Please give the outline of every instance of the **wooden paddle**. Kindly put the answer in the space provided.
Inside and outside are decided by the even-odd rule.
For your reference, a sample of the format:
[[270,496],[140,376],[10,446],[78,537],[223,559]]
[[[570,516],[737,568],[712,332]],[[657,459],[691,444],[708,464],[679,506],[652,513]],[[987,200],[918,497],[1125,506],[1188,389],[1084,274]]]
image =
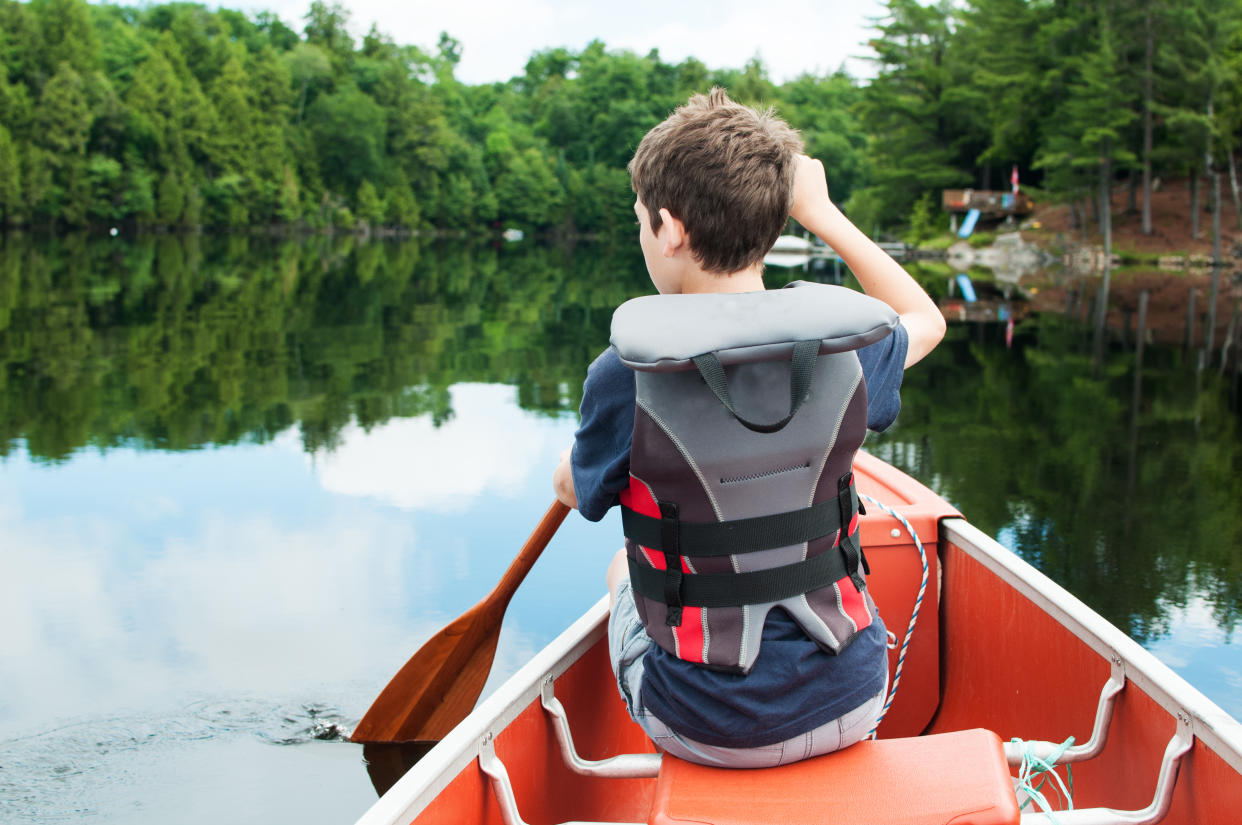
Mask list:
[[567,515],[569,508],[558,500],[553,503],[492,592],[481,601],[426,642],[403,666],[380,693],[351,735],[351,741],[358,743],[439,741],[472,710],[484,686],[492,664],[505,611],[514,593]]

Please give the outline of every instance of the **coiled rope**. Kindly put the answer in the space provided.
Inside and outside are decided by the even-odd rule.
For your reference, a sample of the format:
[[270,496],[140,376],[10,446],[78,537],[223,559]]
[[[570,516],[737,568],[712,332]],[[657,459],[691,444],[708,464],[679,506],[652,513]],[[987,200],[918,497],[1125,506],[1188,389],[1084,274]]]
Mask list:
[[868,740],[875,738],[876,732],[892,704],[900,683],[904,662],[924,598],[929,576],[929,570],[926,552],[917,533],[906,518],[895,510],[867,495],[860,493],[860,498],[888,513],[899,521],[913,540],[919,553],[922,566],[922,573],[920,585],[906,632],[900,648],[892,684],[886,701],[873,727],[867,736]]
[[[1017,738],[1012,739],[1011,743],[1021,748],[1023,756],[1015,781],[1015,790],[1026,796],[1019,808],[1024,809],[1033,801],[1054,824],[1059,822],[1049,801],[1041,789],[1047,784],[1049,775],[1054,780],[1053,789],[1064,802],[1066,810],[1073,810],[1073,786],[1072,765],[1066,764],[1068,782],[1068,786],[1055,771],[1056,763],[1064,753],[1074,742],[1074,737],[1070,736],[1066,741],[1062,743],[1045,759],[1041,758],[1033,752],[1031,744]],[[1037,776],[1039,784],[1032,784]]]

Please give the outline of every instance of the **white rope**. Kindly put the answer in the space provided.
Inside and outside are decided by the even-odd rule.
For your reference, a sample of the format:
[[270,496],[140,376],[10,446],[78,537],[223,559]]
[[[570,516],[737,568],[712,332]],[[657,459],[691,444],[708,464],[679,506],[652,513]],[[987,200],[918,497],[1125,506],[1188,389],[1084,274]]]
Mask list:
[[[899,521],[913,540],[919,553],[922,566],[922,577],[906,633],[901,645],[891,687],[885,704],[867,738],[873,739],[880,724],[883,720],[892,704],[898,689],[907,652],[923,601],[929,577],[929,571],[926,552],[917,533],[906,518],[886,505],[865,494],[860,494],[861,498],[888,513]],[[889,636],[895,640],[895,636],[890,632]]]

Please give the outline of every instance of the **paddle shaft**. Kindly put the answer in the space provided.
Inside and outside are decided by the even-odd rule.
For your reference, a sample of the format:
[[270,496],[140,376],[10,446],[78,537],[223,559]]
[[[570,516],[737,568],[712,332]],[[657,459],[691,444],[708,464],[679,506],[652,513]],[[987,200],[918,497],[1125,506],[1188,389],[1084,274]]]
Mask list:
[[500,580],[496,587],[484,601],[499,605],[500,612],[503,613],[513,595],[560,526],[569,512],[569,508],[557,499],[549,508]]
[[566,516],[569,508],[558,500],[552,504],[493,590],[481,601],[426,642],[404,665],[381,692],[357,726],[350,739],[355,742],[431,741],[441,738],[468,714],[481,692],[491,666],[504,613],[512,597]]

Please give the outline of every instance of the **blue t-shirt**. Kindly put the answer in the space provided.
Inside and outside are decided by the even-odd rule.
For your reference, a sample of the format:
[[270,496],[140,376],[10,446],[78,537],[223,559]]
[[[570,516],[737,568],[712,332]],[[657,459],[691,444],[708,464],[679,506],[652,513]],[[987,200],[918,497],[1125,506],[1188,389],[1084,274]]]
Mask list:
[[[863,704],[883,688],[887,669],[886,630],[879,616],[837,655],[823,650],[779,607],[767,615],[759,654],[749,675],[715,671],[684,661],[653,645],[645,657],[641,702],[670,728],[691,739],[709,745],[738,748],[755,747],[780,742],[824,724]],[[600,355],[589,367],[580,410],[581,420],[571,456],[572,475],[580,512],[589,520],[600,521],[629,485],[629,462],[635,407],[635,377],[611,348]],[[880,432],[892,424],[900,409],[900,389],[908,343],[907,332],[899,323],[890,336],[858,351],[868,395],[868,428]]]

